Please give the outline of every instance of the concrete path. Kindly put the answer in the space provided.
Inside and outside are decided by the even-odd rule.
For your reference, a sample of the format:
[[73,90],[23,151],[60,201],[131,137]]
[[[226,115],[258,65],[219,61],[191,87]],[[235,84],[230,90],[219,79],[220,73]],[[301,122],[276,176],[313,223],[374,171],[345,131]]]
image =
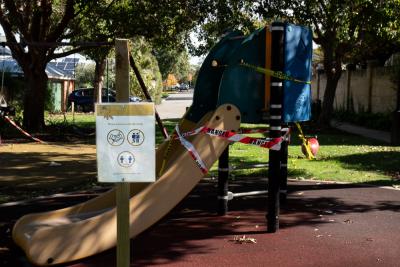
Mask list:
[[[172,94],[159,105],[156,106],[157,111],[159,112],[161,119],[180,119],[184,114],[187,108],[191,106],[193,98],[193,91],[191,90],[188,92],[177,92]],[[340,130],[351,133],[363,136],[369,138],[389,143],[391,142],[390,132],[376,130],[370,129],[364,127],[353,125],[349,123],[332,120],[331,122],[331,126]]]
[[184,114],[187,108],[191,106],[193,97],[193,91],[188,91],[190,92],[178,92],[174,94],[171,94],[167,99],[163,100],[161,104],[157,105],[156,104],[156,109],[159,113],[161,119],[180,119]]
[[346,132],[355,134],[363,136],[369,138],[389,143],[391,142],[390,132],[381,131],[377,130],[370,129],[363,127],[350,124],[349,123],[332,120],[331,122],[331,126],[338,129]]

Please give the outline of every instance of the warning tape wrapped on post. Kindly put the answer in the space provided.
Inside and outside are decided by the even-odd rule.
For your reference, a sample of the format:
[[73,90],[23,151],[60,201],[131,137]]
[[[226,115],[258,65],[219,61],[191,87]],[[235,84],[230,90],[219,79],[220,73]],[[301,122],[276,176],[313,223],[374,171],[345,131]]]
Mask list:
[[178,125],[176,125],[176,129],[175,130],[178,137],[178,139],[181,143],[188,151],[190,155],[193,159],[202,172],[204,174],[205,174],[209,171],[208,170],[200,156],[193,145],[188,141],[185,139],[183,135],[181,135]]

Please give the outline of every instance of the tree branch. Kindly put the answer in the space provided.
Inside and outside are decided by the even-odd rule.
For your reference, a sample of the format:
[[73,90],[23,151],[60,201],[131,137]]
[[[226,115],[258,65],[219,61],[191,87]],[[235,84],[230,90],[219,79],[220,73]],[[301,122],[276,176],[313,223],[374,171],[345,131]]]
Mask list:
[[53,42],[58,41],[59,37],[63,35],[64,31],[69,23],[76,15],[74,11],[74,0],[67,0],[64,11],[64,15],[59,23],[48,35],[46,39],[47,42]]
[[94,47],[86,46],[80,46],[82,47],[77,47],[70,50],[64,52],[58,53],[49,54],[47,57],[48,60],[50,61],[57,58],[65,57],[69,55],[87,50]]
[[[9,11],[8,18],[13,18],[13,22],[18,24],[17,25],[18,29],[20,30],[22,35],[29,35],[27,26],[29,26],[25,22],[22,15],[17,9],[16,4],[14,0],[5,0],[4,3],[5,6],[8,11]],[[4,16],[4,15],[5,14],[1,15]]]
[[22,60],[22,59],[24,55],[24,50],[23,48],[17,41],[10,22],[6,17],[4,13],[4,11],[1,5],[0,6],[0,23],[2,27],[6,37],[7,41],[13,43],[8,45],[10,48],[13,55],[16,59],[18,59]]

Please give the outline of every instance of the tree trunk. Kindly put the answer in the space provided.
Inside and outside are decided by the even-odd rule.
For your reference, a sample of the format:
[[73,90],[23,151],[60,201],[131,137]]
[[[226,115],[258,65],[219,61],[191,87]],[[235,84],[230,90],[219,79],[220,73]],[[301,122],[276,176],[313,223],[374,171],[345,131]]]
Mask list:
[[329,39],[324,43],[320,43],[324,53],[324,68],[326,75],[327,80],[324,93],[321,112],[318,121],[319,125],[325,127],[330,126],[330,122],[333,112],[333,107],[336,91],[337,85],[342,73],[341,65],[342,63],[342,58],[338,52],[333,46],[333,40]]
[[[400,111],[400,77],[399,77],[398,76],[397,85],[397,96],[396,107],[396,111]],[[399,75],[400,76],[400,73]]]
[[43,130],[45,125],[44,118],[45,101],[45,97],[48,85],[48,77],[45,71],[45,67],[35,66],[34,67],[26,68],[24,72],[26,84],[26,88],[24,102],[23,121],[24,129],[35,132]]
[[102,95],[102,90],[104,82],[104,74],[106,66],[106,58],[103,58],[99,60],[95,60],[96,65],[95,66],[94,88],[94,103],[101,103]]
[[343,70],[339,69],[333,72],[328,70],[326,70],[326,74],[327,80],[324,94],[321,113],[319,117],[318,122],[321,126],[328,126],[330,125],[330,121],[332,117],[333,111],[333,106],[338,82],[341,76],[342,71]]

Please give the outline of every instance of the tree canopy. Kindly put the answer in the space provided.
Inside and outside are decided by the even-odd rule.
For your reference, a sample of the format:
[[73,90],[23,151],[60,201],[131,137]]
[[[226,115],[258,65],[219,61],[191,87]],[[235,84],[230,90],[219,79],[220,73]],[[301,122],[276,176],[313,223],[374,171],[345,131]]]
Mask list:
[[[230,29],[238,29],[247,33],[273,19],[279,18],[292,22],[311,26],[314,32],[314,41],[321,46],[324,56],[324,66],[328,80],[323,103],[323,111],[320,118],[321,123],[328,124],[333,108],[333,102],[337,84],[342,72],[342,64],[350,60],[360,60],[356,57],[368,58],[377,55],[382,58],[387,57],[387,52],[398,48],[400,0],[377,1],[373,0],[294,0],[290,1],[272,0],[216,0],[212,1],[202,0],[129,1],[113,0],[90,1],[84,0],[48,0],[36,1],[14,0],[0,0],[0,23],[4,30],[12,54],[23,70],[26,82],[24,109],[24,126],[32,130],[41,130],[44,126],[44,101],[48,78],[44,69],[50,60],[80,51],[89,49],[88,41],[108,42],[117,37],[134,39],[143,36],[154,47],[175,47],[177,53],[184,42],[188,44],[192,52],[199,54],[205,54],[221,34]],[[104,59],[110,50],[110,46],[87,52],[95,61],[104,63]],[[189,29],[196,30],[201,44],[196,47],[190,46]],[[75,44],[60,50],[58,44],[67,40]],[[164,76],[170,66],[159,64]],[[99,76],[105,69],[98,68]]]
[[327,82],[323,102],[322,112],[318,121],[324,125],[328,125],[333,111],[333,105],[337,84],[342,72],[342,64],[348,59],[356,54],[360,55],[362,51],[374,51],[373,47],[378,48],[382,43],[393,39],[398,32],[399,20],[400,1],[396,0],[377,1],[373,0],[296,0],[289,1],[271,0],[260,0],[255,3],[257,12],[264,18],[280,18],[288,20],[292,22],[310,26],[313,30],[315,43],[319,44],[324,54],[324,67],[327,78]]
[[[198,23],[203,19],[208,6],[207,1],[186,0],[146,1],[128,1],[106,0],[95,1],[77,0],[51,0],[35,1],[13,0],[0,0],[0,23],[4,30],[8,45],[13,55],[23,70],[26,82],[23,122],[26,128],[32,130],[41,130],[44,126],[44,101],[48,78],[45,70],[47,63],[53,59],[88,49],[87,42],[92,41],[108,41],[114,38],[132,38],[143,36],[150,39],[155,43],[171,44],[184,39],[184,32]],[[58,44],[66,40],[75,41],[74,46],[59,51]],[[100,49],[95,56],[107,54],[107,49]]]
[[[162,84],[162,79],[160,71],[157,60],[152,53],[152,46],[143,38],[136,38],[131,44],[131,53],[145,83],[154,102],[158,104],[161,100]],[[141,96],[144,100],[145,97],[138,81],[134,76],[133,72],[131,72],[131,94],[138,96]]]
[[178,49],[161,47],[154,49],[155,58],[156,56],[161,73],[163,80],[166,80],[169,74],[174,74],[175,78],[179,81],[187,81],[187,78],[190,73],[189,55],[186,49]]

